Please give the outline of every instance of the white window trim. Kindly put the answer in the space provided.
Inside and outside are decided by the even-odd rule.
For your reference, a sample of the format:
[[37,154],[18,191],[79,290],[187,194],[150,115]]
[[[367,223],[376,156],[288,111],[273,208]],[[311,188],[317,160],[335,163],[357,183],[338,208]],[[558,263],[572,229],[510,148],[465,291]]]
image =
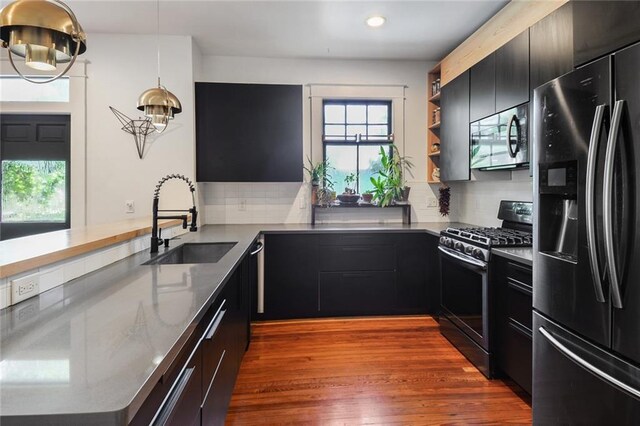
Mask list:
[[304,152],[305,160],[308,156],[315,163],[323,161],[323,143],[322,139],[323,129],[323,100],[379,100],[392,102],[392,129],[394,136],[394,143],[397,147],[401,155],[404,155],[405,147],[405,128],[404,124],[405,106],[405,91],[408,86],[402,85],[394,86],[372,85],[336,85],[310,84],[305,87],[308,91],[310,124],[309,137],[309,143],[304,146]]
[[[1,113],[30,114],[68,114],[71,118],[71,150],[70,154],[71,166],[71,180],[70,184],[71,192],[71,228],[86,226],[86,150],[86,142],[87,138],[86,125],[87,116],[86,105],[86,81],[87,77],[86,68],[87,60],[77,60],[74,65],[67,74],[70,82],[70,93],[69,102],[0,102],[0,109]],[[0,75],[16,75],[7,58],[1,58],[0,63]]]

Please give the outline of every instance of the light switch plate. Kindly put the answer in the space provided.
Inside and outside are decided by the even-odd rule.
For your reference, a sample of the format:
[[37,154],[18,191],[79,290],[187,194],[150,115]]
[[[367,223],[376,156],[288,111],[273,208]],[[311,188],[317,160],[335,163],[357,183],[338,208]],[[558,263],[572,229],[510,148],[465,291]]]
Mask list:
[[35,296],[39,294],[39,285],[40,277],[38,273],[12,280],[11,283],[11,294],[12,292],[11,301],[12,305],[29,298]]
[[430,197],[427,201],[427,207],[438,207],[438,200],[435,198]]

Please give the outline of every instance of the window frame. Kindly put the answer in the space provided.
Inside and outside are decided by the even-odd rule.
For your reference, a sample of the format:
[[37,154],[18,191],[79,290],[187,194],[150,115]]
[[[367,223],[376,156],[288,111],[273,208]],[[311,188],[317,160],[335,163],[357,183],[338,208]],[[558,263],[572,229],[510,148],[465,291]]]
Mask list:
[[[327,161],[327,146],[352,146],[356,147],[356,162],[355,166],[356,172],[356,192],[360,194],[360,146],[375,146],[388,145],[388,154],[391,158],[393,154],[394,135],[393,130],[393,104],[392,100],[386,100],[374,99],[370,100],[348,99],[322,99],[322,132],[323,154],[323,161]],[[364,125],[368,130],[368,126],[373,125],[386,125],[389,131],[388,135],[384,138],[371,140],[368,136],[363,140],[360,133],[351,139],[346,133],[346,128],[350,123],[347,120],[347,105],[383,105],[387,107],[387,123],[374,123],[370,124],[368,120],[368,107],[365,123],[351,123],[351,124]],[[345,125],[345,135],[344,139],[327,139],[325,132],[326,125],[343,124],[341,123],[327,123],[326,119],[325,110],[325,105],[343,105],[345,108],[344,127]]]
[[[0,143],[0,157],[2,161],[9,161],[13,160],[20,161],[65,161],[65,222],[43,222],[39,221],[27,222],[3,222],[1,218],[2,200],[0,196],[0,241],[15,238],[70,228],[71,224],[71,145],[70,141],[71,135],[71,114],[22,114],[2,113],[0,117],[0,130],[4,131],[4,122],[37,126],[41,124],[65,125],[65,141],[49,143],[33,140],[14,143],[7,141],[3,134]],[[2,182],[2,176],[0,172],[0,186]]]

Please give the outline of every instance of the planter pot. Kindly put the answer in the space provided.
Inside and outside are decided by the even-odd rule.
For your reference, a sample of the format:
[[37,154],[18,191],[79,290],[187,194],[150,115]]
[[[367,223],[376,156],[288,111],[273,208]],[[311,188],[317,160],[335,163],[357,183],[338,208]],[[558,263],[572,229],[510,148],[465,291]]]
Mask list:
[[312,185],[311,196],[311,204],[313,205],[317,205],[318,203],[318,191],[319,185],[314,184]]
[[373,198],[373,194],[362,194],[362,198],[363,202],[367,203],[371,203]]
[[411,188],[407,186],[406,185],[403,189],[402,194],[402,201],[408,202],[409,198],[410,190]]
[[338,196],[337,194],[337,199],[343,204],[356,204],[360,198],[360,194],[339,194]]

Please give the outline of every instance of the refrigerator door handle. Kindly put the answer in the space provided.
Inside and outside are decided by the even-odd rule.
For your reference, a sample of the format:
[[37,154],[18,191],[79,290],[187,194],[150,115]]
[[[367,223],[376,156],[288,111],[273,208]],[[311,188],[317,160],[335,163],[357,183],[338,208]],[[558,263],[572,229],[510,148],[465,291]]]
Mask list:
[[596,163],[601,130],[606,104],[596,106],[590,138],[587,161],[586,180],[586,197],[585,195],[586,207],[587,246],[592,273],[596,298],[598,302],[604,303],[605,301],[599,264],[596,249],[597,242],[595,228],[595,203],[594,199],[595,193]]
[[634,388],[626,384],[598,368],[582,358],[568,348],[543,327],[542,326],[537,329],[549,342],[552,345],[564,355],[600,379],[640,399],[640,390]]
[[623,307],[615,254],[614,249],[612,200],[614,163],[621,117],[624,106],[624,100],[618,100],[615,103],[612,115],[611,130],[608,139],[605,156],[605,160],[603,184],[603,214],[604,234],[605,252],[608,266],[609,278],[611,285],[611,295],[612,303],[615,308],[622,309]]

